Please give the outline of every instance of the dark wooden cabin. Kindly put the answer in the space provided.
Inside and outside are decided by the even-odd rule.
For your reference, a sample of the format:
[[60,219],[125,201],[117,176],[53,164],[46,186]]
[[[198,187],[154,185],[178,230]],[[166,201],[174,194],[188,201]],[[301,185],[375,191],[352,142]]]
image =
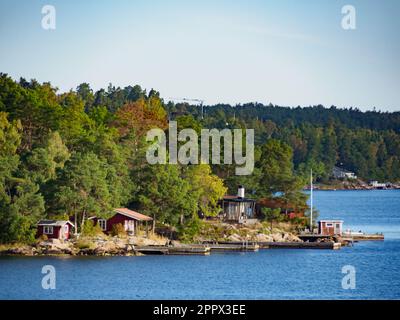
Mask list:
[[228,195],[224,196],[220,203],[222,210],[220,215],[223,220],[229,222],[245,223],[255,219],[255,207],[256,201],[253,199],[245,198],[245,190],[243,186],[239,186],[237,195]]

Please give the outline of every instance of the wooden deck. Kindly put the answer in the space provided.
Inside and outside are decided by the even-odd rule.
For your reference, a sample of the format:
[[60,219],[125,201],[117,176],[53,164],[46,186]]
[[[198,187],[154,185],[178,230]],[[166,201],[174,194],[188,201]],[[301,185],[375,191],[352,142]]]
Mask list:
[[[248,246],[253,245],[258,246],[257,250],[260,249],[273,249],[278,248],[291,249],[327,249],[336,250],[341,248],[341,243],[335,242],[248,242]],[[220,247],[227,246],[225,247],[233,246],[237,246],[239,247],[245,245],[243,242],[218,242],[218,244],[210,244],[207,242],[210,247],[215,246],[222,246]]]
[[135,246],[133,250],[138,253],[150,255],[210,255],[210,248],[203,246],[185,246],[181,247],[161,246]]
[[259,246],[258,244],[250,243],[223,243],[219,243],[217,244],[211,244],[207,245],[210,249],[212,251],[257,251],[259,250]]
[[384,235],[382,234],[363,234],[359,235],[349,234],[343,234],[343,237],[350,238],[354,240],[352,241],[383,241],[384,239]]

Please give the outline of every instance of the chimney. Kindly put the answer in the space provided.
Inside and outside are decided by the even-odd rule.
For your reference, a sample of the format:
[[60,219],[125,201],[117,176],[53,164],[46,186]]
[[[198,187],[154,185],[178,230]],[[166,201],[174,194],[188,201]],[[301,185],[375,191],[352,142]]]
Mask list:
[[245,196],[245,190],[243,186],[241,184],[238,188],[238,197],[240,198],[244,198]]

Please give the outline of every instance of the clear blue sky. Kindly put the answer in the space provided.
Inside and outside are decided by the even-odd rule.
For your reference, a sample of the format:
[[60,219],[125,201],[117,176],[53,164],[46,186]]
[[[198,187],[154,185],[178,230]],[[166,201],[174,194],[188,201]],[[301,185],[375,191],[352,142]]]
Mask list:
[[[111,82],[117,86],[140,84],[143,88],[156,88],[164,98],[173,97],[202,98],[208,103],[224,102],[239,103],[254,101],[292,106],[321,104],[343,107],[354,106],[363,110],[375,107],[381,110],[400,111],[400,0],[353,0],[277,1],[207,0],[197,1],[157,0],[149,1],[97,0],[75,1],[0,0],[0,71],[15,77],[35,78],[40,81],[49,81],[63,91],[75,88],[80,82],[89,82],[94,89],[105,87]],[[54,5],[57,11],[56,31],[46,31],[41,28],[41,7],[46,4]],[[341,25],[341,9],[347,3],[356,7],[357,30],[342,30]]]

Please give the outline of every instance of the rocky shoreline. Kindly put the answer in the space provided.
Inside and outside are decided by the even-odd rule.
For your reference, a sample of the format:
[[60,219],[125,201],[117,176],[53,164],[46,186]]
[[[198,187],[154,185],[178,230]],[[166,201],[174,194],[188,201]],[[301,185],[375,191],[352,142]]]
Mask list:
[[[135,250],[135,246],[158,246],[183,247],[187,245],[178,241],[171,241],[166,238],[160,238],[155,240],[142,237],[136,237],[135,236],[122,238],[118,237],[111,237],[107,238],[101,237],[88,237],[77,239],[65,240],[51,239],[37,242],[31,245],[25,244],[17,244],[3,245],[0,249],[0,255],[31,256],[126,256],[143,255]],[[237,232],[225,237],[226,241],[234,243],[249,240],[257,242],[303,242],[296,235],[286,232],[277,232],[270,234],[259,233],[250,237],[241,236]],[[215,239],[204,239],[201,241],[215,241]]]

